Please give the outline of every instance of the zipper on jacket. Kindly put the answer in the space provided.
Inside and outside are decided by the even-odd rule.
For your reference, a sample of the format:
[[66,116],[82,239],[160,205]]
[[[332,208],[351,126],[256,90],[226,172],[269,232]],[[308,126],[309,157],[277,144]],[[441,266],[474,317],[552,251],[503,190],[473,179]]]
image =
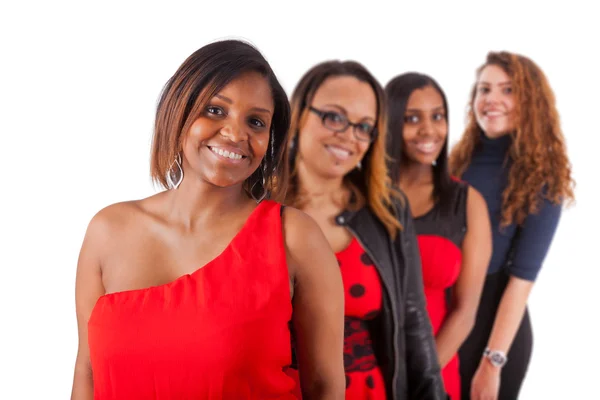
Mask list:
[[[393,293],[390,289],[388,283],[384,281],[379,273],[381,281],[385,287],[391,305],[393,317],[394,327],[393,338],[394,336],[393,344],[393,348],[395,357],[394,364],[394,370],[392,380],[392,398],[396,400],[396,383],[398,379],[398,372],[397,363],[399,363],[398,339],[399,333],[399,323],[397,319],[396,305],[392,299],[391,293]],[[354,236],[365,251],[373,261],[376,264],[376,259],[365,244],[361,240],[359,236],[354,230],[347,225],[344,225]],[[377,267],[381,270],[380,266]]]

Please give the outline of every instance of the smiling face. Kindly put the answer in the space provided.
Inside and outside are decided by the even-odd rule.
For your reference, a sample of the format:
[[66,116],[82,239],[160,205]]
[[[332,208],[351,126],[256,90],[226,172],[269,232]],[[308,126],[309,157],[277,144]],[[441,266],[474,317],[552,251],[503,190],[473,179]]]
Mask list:
[[[367,126],[374,127],[377,120],[377,101],[375,93],[369,84],[351,76],[337,76],[326,79],[316,92],[310,106],[313,110],[305,110],[308,114],[298,133],[298,162],[304,164],[308,170],[325,178],[343,177],[358,165],[369,148],[371,142],[357,139],[365,136],[359,130],[365,130]],[[345,119],[358,126],[348,126],[344,131],[339,132],[330,128],[336,121]],[[332,120],[324,122],[324,116]]]
[[207,103],[201,114],[193,123],[183,141],[183,158],[184,180],[197,178],[214,186],[225,187],[243,183],[259,166],[268,148],[271,122],[274,111],[274,104],[271,88],[266,78],[255,72],[249,72],[241,75],[228,84]]
[[516,126],[515,119],[515,100],[512,89],[512,81],[505,71],[500,67],[496,65],[487,65],[481,72],[476,87],[476,94],[473,103],[473,107],[477,123],[488,137],[492,138],[496,138],[509,133],[514,130]]
[[409,161],[431,166],[434,161],[438,158],[442,150],[448,134],[448,127],[445,108],[443,99],[440,93],[432,86],[427,86],[421,89],[417,89],[412,92],[408,100],[404,117],[403,136],[403,151]]

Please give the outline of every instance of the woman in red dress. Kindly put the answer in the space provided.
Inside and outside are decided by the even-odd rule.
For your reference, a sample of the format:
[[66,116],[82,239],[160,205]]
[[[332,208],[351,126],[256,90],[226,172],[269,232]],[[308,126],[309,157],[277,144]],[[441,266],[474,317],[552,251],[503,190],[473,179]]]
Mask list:
[[[323,231],[339,262],[345,291],[344,365],[346,373],[346,400],[414,399],[423,400],[445,399],[431,328],[425,307],[419,253],[411,217],[404,197],[388,186],[385,162],[386,112],[383,88],[360,63],[331,61],[316,65],[303,76],[294,91],[291,99],[292,111],[290,161],[292,171],[287,201],[313,217]],[[303,358],[298,353],[298,364],[302,370]]]
[[76,302],[79,332],[79,345],[71,399],[293,399],[294,383],[284,371],[291,361],[290,320],[298,336],[298,347],[303,359],[303,390],[316,399],[338,399],[343,397],[343,287],[337,263],[317,224],[303,213],[269,200],[282,198],[286,173],[285,154],[290,111],[286,95],[266,61],[256,49],[240,41],[223,41],[207,45],[191,55],[168,82],[160,98],[156,118],[151,164],[152,178],[168,190],[145,199],[115,204],[100,211],[91,221],[80,253],[76,283]]
[[386,87],[388,102],[388,139],[389,170],[391,178],[408,197],[420,247],[427,308],[434,332],[445,388],[452,400],[460,400],[461,389],[457,351],[469,333],[473,325],[487,267],[491,254],[491,231],[485,200],[474,188],[450,178],[447,159],[448,135],[448,109],[445,96],[439,85],[430,77],[415,73],[407,73],[394,78]]

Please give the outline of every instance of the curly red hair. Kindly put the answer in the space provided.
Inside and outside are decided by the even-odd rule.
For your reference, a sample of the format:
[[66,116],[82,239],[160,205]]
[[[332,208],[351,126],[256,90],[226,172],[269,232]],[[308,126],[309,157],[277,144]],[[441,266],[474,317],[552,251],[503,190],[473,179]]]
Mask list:
[[[495,65],[503,69],[512,80],[516,107],[516,130],[512,133],[513,139],[508,156],[512,162],[509,172],[508,184],[502,195],[502,208],[501,225],[506,226],[513,223],[522,224],[527,215],[537,212],[544,197],[556,204],[574,201],[574,182],[571,176],[571,166],[569,161],[556,107],[554,94],[544,73],[533,61],[526,57],[508,52],[489,52],[485,63],[477,71],[477,77],[486,66]],[[450,158],[450,169],[453,174],[460,178],[470,164],[472,155],[480,139],[481,130],[476,121],[473,105],[476,93],[476,82],[472,88],[470,100],[470,109],[467,116],[467,125],[463,136],[453,149]]]

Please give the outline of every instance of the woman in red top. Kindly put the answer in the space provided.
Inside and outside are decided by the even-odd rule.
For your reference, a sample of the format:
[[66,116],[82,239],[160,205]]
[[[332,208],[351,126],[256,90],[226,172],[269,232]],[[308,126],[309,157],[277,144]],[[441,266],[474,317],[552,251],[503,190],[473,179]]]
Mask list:
[[388,139],[389,170],[391,178],[408,197],[420,248],[427,308],[436,339],[436,345],[446,391],[452,400],[460,400],[461,389],[457,351],[472,329],[491,252],[491,229],[485,201],[479,192],[465,184],[451,179],[448,170],[447,152],[448,142],[448,109],[445,96],[439,85],[430,76],[414,73],[407,73],[394,78],[386,87],[388,102]]
[[115,204],[100,211],[91,221],[80,253],[76,284],[76,301],[80,341],[71,398],[78,399],[293,399],[294,381],[283,372],[291,361],[289,320],[298,334],[298,348],[306,362],[302,369],[304,390],[316,399],[342,399],[344,384],[342,357],[343,329],[343,288],[337,263],[316,223],[299,211],[283,207],[267,198],[281,199],[286,172],[285,153],[290,108],[284,92],[263,56],[246,42],[221,41],[206,46],[191,55],[168,82],[158,104],[150,168],[154,180],[169,189],[146,199]]
[[[425,307],[420,262],[412,222],[403,196],[388,185],[385,158],[386,119],[385,96],[380,84],[364,66],[352,61],[331,61],[318,64],[305,73],[294,90],[291,100],[292,110],[290,161],[292,169],[287,201],[313,217],[323,231],[339,262],[345,291],[344,365],[346,373],[346,400],[368,400],[399,399],[438,400],[446,399],[442,382],[430,325]],[[303,360],[299,353],[298,362],[301,373]]]

